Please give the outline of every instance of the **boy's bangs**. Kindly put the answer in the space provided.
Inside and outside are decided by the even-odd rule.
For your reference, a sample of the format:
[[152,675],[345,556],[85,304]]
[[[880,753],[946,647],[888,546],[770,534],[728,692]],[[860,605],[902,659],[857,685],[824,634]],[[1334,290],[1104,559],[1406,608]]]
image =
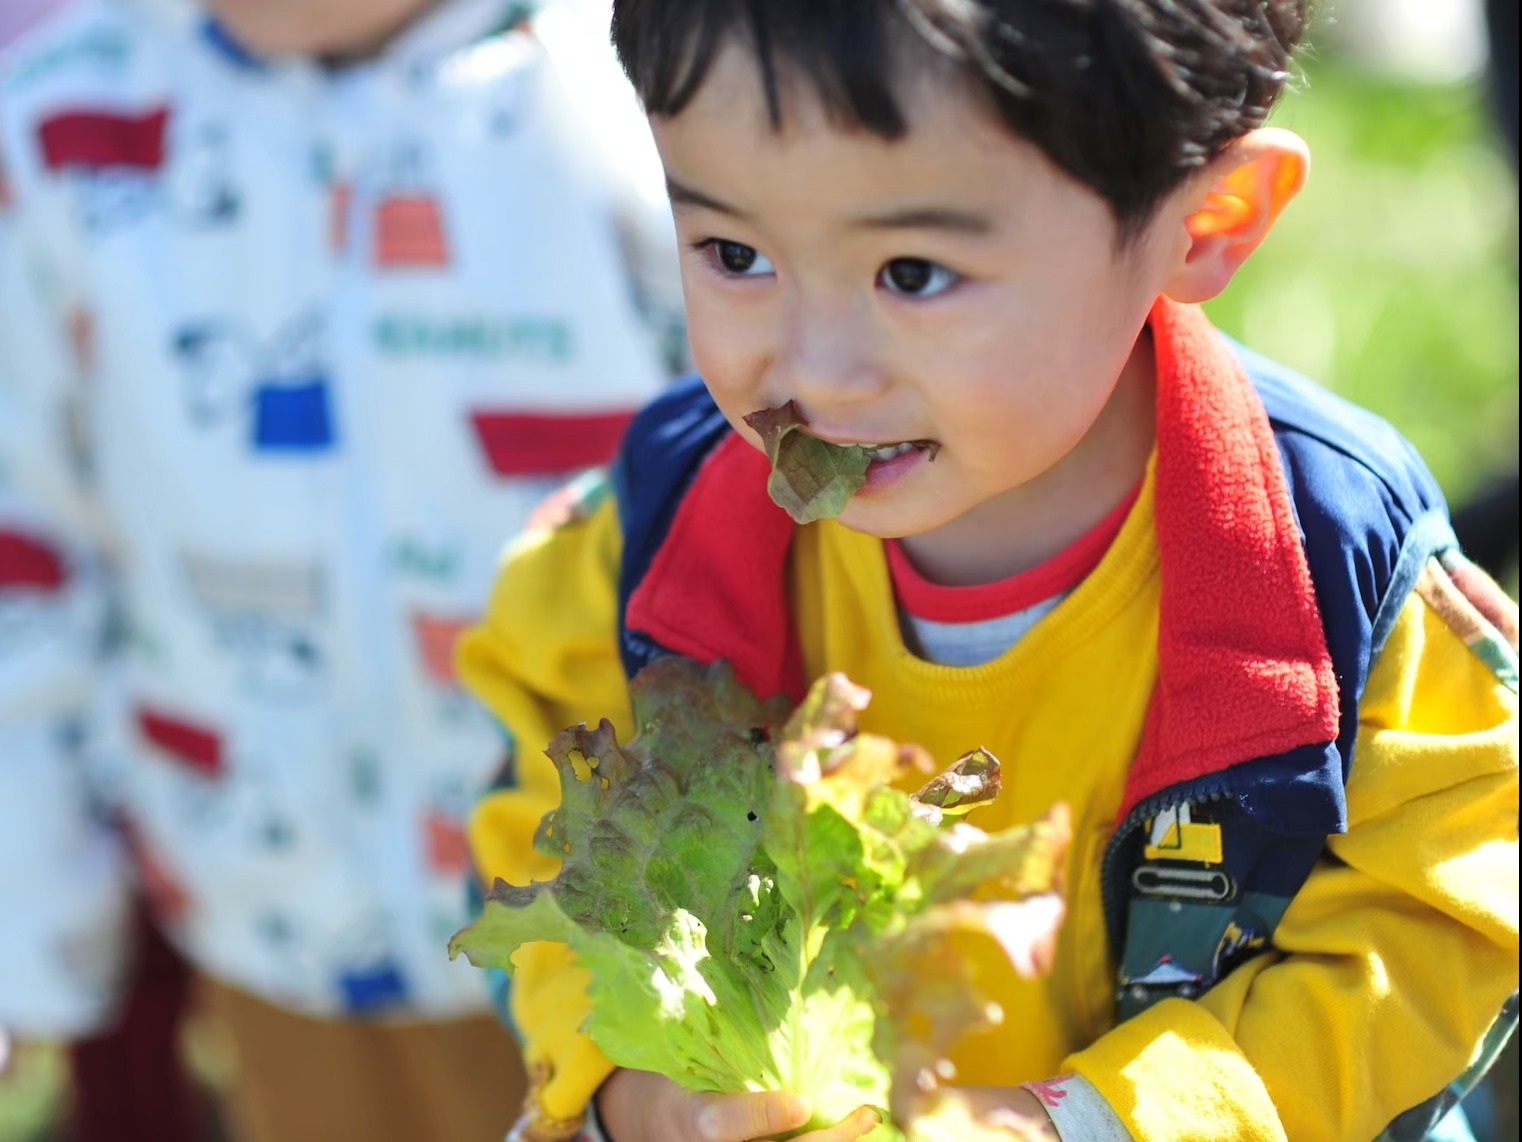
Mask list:
[[783,122],[780,73],[807,78],[826,113],[844,127],[866,129],[887,139],[902,137],[908,126],[890,82],[907,23],[893,5],[876,0],[742,0],[623,0],[615,6],[611,35],[631,80],[648,113],[665,117],[679,114],[696,95],[721,48],[732,38],[745,45],[760,69],[769,117],[775,127]]
[[613,0],[612,37],[622,63],[650,115],[676,116],[692,101],[724,45],[738,42],[758,64],[771,123],[781,127],[783,88],[800,79],[816,94],[824,112],[838,125],[896,140],[909,129],[903,85],[915,72],[930,68],[965,84],[1012,132],[1038,146],[1056,165],[1109,201],[1123,240],[1137,235],[1161,199],[1238,137],[1262,124],[1285,83],[1291,54],[1305,32],[1308,0],[930,0]]

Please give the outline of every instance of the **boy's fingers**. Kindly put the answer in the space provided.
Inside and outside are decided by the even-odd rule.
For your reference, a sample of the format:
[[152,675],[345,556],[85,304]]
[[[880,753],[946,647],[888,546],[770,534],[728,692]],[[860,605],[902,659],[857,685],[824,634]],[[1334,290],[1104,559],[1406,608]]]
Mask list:
[[748,1142],[803,1126],[811,1116],[811,1109],[804,1099],[786,1092],[767,1092],[763,1093],[716,1096],[708,1097],[696,1116],[699,1142]]
[[859,1108],[839,1124],[821,1131],[811,1132],[798,1138],[795,1142],[853,1142],[871,1133],[883,1121],[880,1113],[870,1107],[863,1106]]

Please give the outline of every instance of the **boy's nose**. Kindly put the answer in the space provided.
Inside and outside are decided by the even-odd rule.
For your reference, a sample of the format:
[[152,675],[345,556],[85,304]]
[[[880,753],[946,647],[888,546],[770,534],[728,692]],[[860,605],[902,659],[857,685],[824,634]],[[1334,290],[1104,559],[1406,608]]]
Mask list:
[[785,347],[778,359],[782,389],[809,411],[870,401],[882,395],[888,384],[887,372],[881,367],[871,318],[848,305],[799,305],[788,324]]

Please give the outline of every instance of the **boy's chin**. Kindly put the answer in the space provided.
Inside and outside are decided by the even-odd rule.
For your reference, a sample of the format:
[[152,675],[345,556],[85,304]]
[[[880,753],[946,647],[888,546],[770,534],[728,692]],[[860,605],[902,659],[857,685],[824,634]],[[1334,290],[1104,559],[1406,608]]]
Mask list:
[[880,540],[901,540],[924,534],[934,529],[934,525],[908,519],[903,512],[895,512],[859,499],[853,499],[835,520],[840,525],[851,531]]
[[436,0],[391,0],[378,12],[351,1],[346,5],[321,5],[314,11],[308,0],[203,0],[204,6],[239,46],[258,58],[297,56],[347,60],[367,58],[381,49],[387,41]]
[[293,22],[259,17],[258,11],[244,12],[238,3],[224,3],[209,5],[222,28],[238,46],[257,58],[270,59],[287,56],[322,56],[333,50],[300,21]]

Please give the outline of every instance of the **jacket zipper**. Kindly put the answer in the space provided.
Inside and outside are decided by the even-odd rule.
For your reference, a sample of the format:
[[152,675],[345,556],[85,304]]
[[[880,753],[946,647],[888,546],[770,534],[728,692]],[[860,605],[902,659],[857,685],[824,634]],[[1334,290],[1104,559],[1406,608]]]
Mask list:
[[1121,863],[1119,855],[1131,835],[1150,817],[1188,802],[1195,803],[1218,801],[1233,796],[1229,781],[1220,773],[1169,787],[1143,800],[1128,813],[1107,844],[1101,864],[1101,888],[1106,929],[1111,953],[1118,963],[1122,948],[1126,920],[1127,884],[1117,879],[1127,870]]

